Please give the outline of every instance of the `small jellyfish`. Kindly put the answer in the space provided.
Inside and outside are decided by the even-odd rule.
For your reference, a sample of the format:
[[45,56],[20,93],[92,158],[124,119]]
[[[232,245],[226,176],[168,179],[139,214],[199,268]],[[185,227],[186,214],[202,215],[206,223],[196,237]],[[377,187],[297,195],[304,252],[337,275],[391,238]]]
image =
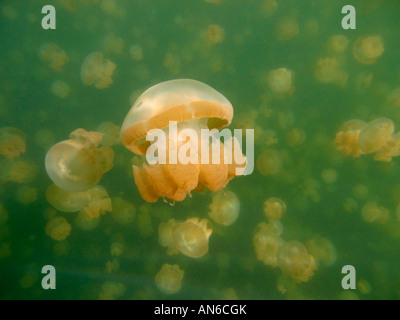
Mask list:
[[380,150],[376,152],[374,156],[374,160],[384,162],[391,162],[392,158],[395,157],[400,156],[400,133],[397,133],[393,134]]
[[179,223],[173,228],[172,235],[173,241],[175,248],[188,257],[197,258],[203,257],[208,251],[209,243],[209,238],[212,233],[212,230],[207,228],[207,220],[205,219],[200,220],[197,218],[190,218],[183,222]]
[[363,64],[374,64],[383,53],[384,51],[384,46],[382,40],[380,36],[365,36],[365,35],[358,38],[355,42],[353,48],[353,55],[357,61]]
[[30,204],[36,201],[38,197],[38,191],[36,188],[28,186],[21,186],[23,187],[19,187],[16,192],[16,198],[18,202],[24,205]]
[[82,211],[88,219],[94,219],[99,217],[107,212],[112,212],[112,203],[110,198],[106,189],[100,186],[96,186],[89,190],[90,196],[90,203],[86,207],[82,209]]
[[359,120],[350,120],[343,125],[339,130],[337,134],[335,139],[336,149],[346,156],[351,156],[355,158],[359,157],[365,153],[360,147],[358,142],[360,133],[362,129],[366,127],[367,124],[363,121]]
[[49,67],[55,71],[60,72],[64,66],[68,61],[68,56],[65,51],[59,48],[59,46],[53,43],[47,43],[42,45],[39,49],[39,56],[41,60],[47,63],[48,63]]
[[106,122],[102,123],[96,128],[96,132],[100,132],[103,136],[100,145],[105,146],[111,147],[112,146],[120,143],[120,136],[119,138],[120,132],[120,127],[112,122]]
[[166,294],[174,294],[178,292],[181,288],[184,275],[184,271],[177,265],[164,264],[156,275],[155,278],[155,282],[157,286],[160,291]]
[[92,85],[99,89],[105,89],[109,87],[113,83],[112,76],[114,71],[117,65],[111,61],[107,59],[105,60],[102,52],[93,52],[87,56],[84,61],[81,68],[81,79],[84,84],[88,86]]
[[335,55],[341,54],[342,53],[347,49],[349,42],[348,38],[346,36],[342,35],[333,35],[335,36],[331,36],[328,40],[327,47],[329,53]]
[[392,120],[385,118],[379,118],[368,123],[361,131],[358,138],[358,143],[361,149],[365,153],[373,153],[380,150],[389,140],[393,133],[395,128]]
[[225,37],[225,31],[221,26],[214,24],[212,24],[208,26],[206,33],[206,39],[212,44],[217,44],[223,41]]
[[99,182],[105,172],[109,171],[112,167],[114,153],[112,149],[105,146],[98,148],[102,138],[102,134],[97,132],[88,132],[83,129],[77,129],[69,135],[71,139],[60,142],[53,146],[48,152],[46,156],[45,163],[46,170],[51,180],[59,187],[67,191],[76,192],[88,190]]
[[303,244],[298,241],[293,240],[285,242],[279,249],[277,259],[278,264],[283,273],[289,275],[294,281],[299,282],[307,282],[312,276],[317,267],[314,257],[308,253],[306,248]]
[[379,205],[375,202],[370,201],[365,204],[361,210],[361,215],[364,221],[368,223],[379,222],[377,223],[383,224],[387,222],[389,218],[390,215],[388,209],[387,209]]
[[280,173],[283,167],[283,161],[281,152],[278,151],[274,149],[265,149],[258,157],[256,163],[256,167],[260,173],[264,176],[271,176]]
[[48,222],[45,229],[47,235],[49,235],[53,240],[60,241],[65,240],[70,234],[71,230],[71,226],[68,222],[64,217],[55,217]]
[[286,212],[286,203],[282,200],[278,198],[272,197],[274,198],[270,198],[264,202],[264,213],[267,218],[273,220],[278,220],[282,219]]
[[337,180],[337,171],[331,168],[332,169],[326,169],[322,171],[321,176],[322,180],[326,183],[328,184],[332,184],[336,182]]
[[240,209],[240,202],[236,194],[231,191],[227,191],[221,190],[216,193],[212,198],[212,202],[209,207],[210,211],[208,214],[211,219],[215,222],[222,225],[227,226],[232,225],[237,219],[239,215]]
[[13,159],[18,157],[22,154],[26,152],[26,137],[23,131],[16,128],[9,127],[0,128],[0,155],[5,157],[8,159]]
[[106,53],[110,53],[114,54],[119,55],[121,54],[124,48],[125,44],[124,40],[121,38],[111,33],[107,35],[106,36],[103,41],[103,46],[105,49]]
[[314,75],[317,81],[321,83],[328,84],[334,84],[338,85],[343,86],[347,83],[348,75],[345,71],[342,70],[337,59],[332,57],[328,57],[326,58],[322,58],[317,61],[314,71]]
[[164,143],[159,151],[165,151],[168,155],[174,152],[178,155],[190,149],[191,159],[189,163],[182,163],[180,155],[178,159],[166,159],[166,164],[158,163],[151,165],[144,163],[142,167],[134,165],[133,170],[136,184],[143,199],[149,202],[155,202],[160,197],[168,198],[174,201],[182,201],[192,190],[201,190],[205,187],[213,191],[217,191],[223,188],[233,178],[241,173],[247,159],[240,153],[242,164],[236,163],[238,144],[236,139],[232,144],[235,154],[233,163],[229,164],[224,162],[225,144],[217,139],[210,145],[209,156],[215,153],[213,149],[219,151],[219,163],[208,162],[209,164],[201,163],[201,144],[209,142],[200,139],[202,129],[221,129],[230,123],[233,116],[233,107],[225,97],[210,87],[198,81],[186,79],[178,79],[164,82],[154,86],[144,92],[137,100],[126,117],[121,129],[121,139],[126,148],[139,155],[145,155],[149,149],[154,150],[154,145],[145,140],[148,133],[153,129],[161,129],[175,131],[170,127],[170,121],[177,122],[177,134],[185,129],[193,129],[197,137],[177,143],[169,132]]
[[119,298],[126,292],[126,288],[124,284],[120,282],[108,281],[104,283],[103,283],[100,290],[99,295],[99,300],[115,300]]
[[58,185],[53,184],[47,188],[46,193],[46,198],[49,203],[56,209],[62,212],[77,212],[88,206],[91,200],[90,192],[88,191],[72,192],[66,191],[57,186]]
[[118,257],[123,253],[124,249],[124,244],[121,242],[114,242],[111,244],[110,251],[111,255],[114,256]]
[[116,197],[112,199],[112,210],[111,215],[115,221],[122,225],[125,225],[132,224],[135,219],[136,214],[136,210],[133,204],[119,197]]
[[304,130],[303,129],[295,128],[296,129],[292,129],[287,133],[286,138],[288,145],[292,147],[302,145],[306,140],[306,134]]
[[63,99],[67,97],[70,93],[70,86],[65,82],[61,80],[56,80],[56,81],[52,83],[51,88],[52,93],[58,97]]
[[318,236],[306,241],[305,245],[308,251],[315,259],[318,264],[322,264],[323,266],[328,267],[332,266],[336,261],[336,250],[333,244],[329,239]]
[[289,40],[295,37],[299,32],[299,26],[297,20],[293,18],[289,17],[285,17],[278,21],[275,27],[276,31],[276,36],[278,40],[285,41]]
[[34,164],[28,161],[23,160],[19,159],[10,160],[4,159],[4,161],[0,160],[0,164],[2,168],[0,172],[0,181],[7,181],[19,183],[28,183],[32,181],[37,175],[38,167]]
[[278,224],[261,222],[257,226],[257,230],[253,238],[253,244],[257,259],[261,261],[266,265],[273,267],[277,267],[277,255],[280,247],[283,245],[284,241],[280,236],[281,232],[281,228]]
[[161,246],[167,248],[167,254],[170,255],[174,255],[179,253],[179,252],[174,245],[172,233],[177,223],[174,219],[171,219],[166,222],[161,222],[158,229],[158,240]]
[[268,84],[270,88],[273,92],[282,94],[283,93],[287,93],[293,91],[293,72],[290,70],[286,68],[280,68],[272,70],[268,74],[268,79],[267,77]]
[[133,60],[138,61],[142,60],[143,58],[143,48],[139,44],[135,44],[130,47],[129,52]]

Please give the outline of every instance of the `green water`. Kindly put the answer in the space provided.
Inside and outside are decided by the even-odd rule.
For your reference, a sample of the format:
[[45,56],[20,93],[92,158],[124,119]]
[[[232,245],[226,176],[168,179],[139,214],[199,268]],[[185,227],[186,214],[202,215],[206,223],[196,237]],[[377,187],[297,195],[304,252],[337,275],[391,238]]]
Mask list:
[[[388,163],[375,161],[370,154],[356,159],[342,155],[335,147],[335,136],[342,123],[352,119],[372,120],[383,117],[392,119],[397,126],[400,122],[399,93],[394,91],[400,86],[399,41],[400,4],[396,0],[340,1],[303,1],[277,0],[276,10],[268,10],[268,1],[223,0],[216,4],[199,1],[153,1],[103,0],[15,1],[3,0],[0,5],[0,127],[15,127],[25,132],[27,149],[20,159],[35,164],[37,172],[31,181],[20,183],[0,180],[0,202],[8,213],[8,220],[0,226],[0,299],[97,299],[110,283],[124,288],[115,298],[124,299],[221,299],[227,296],[228,289],[240,299],[398,299],[400,295],[400,217],[395,214],[400,200],[399,157]],[[103,176],[100,184],[107,190],[111,198],[121,197],[135,205],[136,219],[131,225],[119,225],[109,212],[101,216],[99,225],[92,231],[80,230],[75,223],[77,213],[55,212],[45,198],[46,189],[52,184],[44,168],[44,157],[52,144],[66,139],[77,128],[95,130],[100,123],[108,121],[121,125],[135,98],[146,89],[160,82],[179,78],[190,78],[204,82],[222,93],[233,105],[235,114],[230,128],[255,128],[255,161],[267,150],[276,150],[282,167],[273,175],[262,174],[257,166],[251,175],[233,179],[227,187],[237,195],[241,205],[240,216],[232,226],[224,227],[211,223],[213,230],[207,255],[199,259],[178,255],[168,256],[158,242],[158,225],[172,218],[182,221],[189,217],[206,218],[214,192],[193,193],[193,197],[171,206],[161,200],[149,205],[141,198],[132,176],[131,162],[132,154],[121,145],[112,146],[115,153],[114,168]],[[336,259],[330,267],[320,264],[308,282],[296,283],[276,267],[267,266],[257,259],[252,242],[258,223],[267,222],[262,204],[271,196],[285,200],[287,211],[282,221],[282,239],[304,242],[317,236],[327,238],[335,247]],[[348,79],[341,84],[319,82],[314,73],[318,59],[332,56],[326,48],[329,37],[343,34],[349,41],[347,49],[335,57]],[[111,85],[103,90],[84,85],[80,77],[82,63],[87,55],[98,50],[116,65]],[[379,35],[384,43],[384,53],[371,65],[359,63],[353,56],[353,44],[361,35]],[[185,272],[181,290],[173,295],[165,295],[155,286],[154,277],[164,263],[178,264]],[[280,95],[271,91],[266,80],[270,71],[285,67],[293,72],[293,92]],[[65,241],[55,241],[46,234],[45,228],[50,215],[64,216],[73,227]],[[55,44],[68,55],[68,60],[58,72],[39,56],[40,48],[47,43]],[[366,222],[360,213],[367,202],[375,202],[389,211],[389,217],[383,222]],[[298,22],[299,33],[287,40],[277,40],[276,26],[286,16]],[[45,265],[53,265],[57,271],[57,290],[42,290],[40,269]],[[343,30],[341,7],[352,3],[357,9],[357,30]],[[357,272],[357,290],[343,291],[341,270],[344,265],[353,265]],[[56,9],[56,30],[43,30],[41,8],[50,2]],[[26,185],[37,189],[37,199],[28,205],[18,201],[18,190]],[[222,41],[213,44],[207,36],[207,29],[214,24],[223,30]],[[52,86],[58,79],[70,87],[67,96],[62,98],[52,91]],[[123,239],[124,248],[120,256],[112,256],[110,248],[115,239]],[[120,39],[124,45],[113,50],[105,42],[112,35]],[[152,219],[146,230],[138,217],[146,210]],[[267,146],[266,130],[275,131],[277,143]],[[323,178],[327,169],[338,176],[333,182]],[[131,47],[142,49],[142,57],[133,59]],[[299,131],[305,140],[293,141],[289,136]],[[105,268],[111,260],[120,266],[111,272]],[[277,291],[277,283],[286,282],[286,292]],[[359,85],[360,77],[372,78],[368,85]],[[356,192],[360,185],[367,193]],[[46,137],[46,141],[37,136],[39,132]]]

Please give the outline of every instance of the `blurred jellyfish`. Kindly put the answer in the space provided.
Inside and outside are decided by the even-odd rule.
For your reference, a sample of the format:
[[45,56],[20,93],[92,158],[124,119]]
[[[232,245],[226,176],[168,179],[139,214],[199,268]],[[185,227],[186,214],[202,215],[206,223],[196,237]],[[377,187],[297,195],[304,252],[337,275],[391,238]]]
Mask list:
[[82,211],[88,219],[98,218],[107,212],[112,212],[112,203],[110,198],[106,189],[100,186],[96,186],[89,190],[90,196],[90,203],[86,207],[82,209]]
[[178,292],[181,288],[184,275],[184,271],[177,265],[164,264],[160,270],[155,277],[155,282],[157,286],[160,291],[166,294],[174,294]]
[[47,43],[42,45],[39,49],[39,55],[40,59],[48,64],[50,68],[54,70],[55,71],[60,72],[65,64],[68,62],[68,56],[65,51],[59,48],[59,46],[53,43]]
[[362,208],[361,211],[361,215],[364,221],[368,223],[378,222],[379,223],[383,224],[387,222],[390,216],[389,211],[385,208],[381,206],[380,206],[375,202],[369,201],[371,202],[367,202]]
[[279,248],[277,259],[278,264],[283,273],[289,275],[294,281],[299,282],[307,282],[312,276],[317,267],[314,257],[308,253],[304,245],[297,241],[293,240],[285,243]]
[[38,171],[38,167],[30,162],[24,160],[18,159],[11,160],[3,159],[5,160],[0,159],[0,164],[2,168],[0,172],[0,181],[7,181],[19,183],[28,183],[32,181],[35,177]]
[[111,214],[114,220],[119,223],[119,224],[124,225],[132,224],[135,218],[136,214],[136,210],[133,204],[119,197],[116,197],[112,199],[112,210]]
[[222,225],[227,226],[232,225],[237,219],[239,215],[240,209],[240,202],[236,194],[231,191],[226,191],[223,190],[216,192],[212,199],[212,202],[209,207],[210,211],[208,214],[211,219],[215,222]]
[[293,147],[294,146],[298,146],[303,144],[306,140],[306,134],[304,130],[295,128],[296,129],[292,129],[287,133],[286,137],[288,145]]
[[97,132],[88,132],[83,129],[77,129],[69,135],[71,139],[60,142],[53,146],[48,152],[46,156],[45,163],[46,170],[49,176],[54,183],[61,188],[67,191],[75,192],[88,190],[99,182],[105,172],[109,171],[112,167],[112,162],[114,157],[114,153],[112,149],[105,146],[98,148],[102,138],[102,134]]
[[280,19],[277,23],[275,27],[276,31],[276,36],[278,40],[285,41],[289,40],[295,37],[299,32],[299,26],[297,20],[293,18],[289,17],[285,17],[285,18]]
[[314,72],[314,75],[317,81],[321,83],[328,84],[332,83],[338,85],[343,86],[347,83],[348,75],[346,72],[341,69],[338,60],[335,58],[329,57],[327,58],[322,58],[317,61]]
[[274,197],[270,198],[264,202],[264,213],[267,218],[273,220],[278,220],[282,219],[286,212],[286,203],[282,200],[278,198]]
[[212,24],[208,26],[206,33],[206,39],[212,44],[217,44],[223,41],[225,37],[225,31],[221,26],[214,24]]
[[358,141],[359,141],[359,137],[361,130],[365,128],[367,124],[363,121],[359,120],[350,120],[343,125],[339,130],[336,136],[335,141],[336,145],[336,149],[346,156],[351,156],[355,158],[360,157],[364,152],[360,147]]
[[105,146],[111,147],[112,146],[120,143],[120,136],[119,138],[120,132],[120,127],[112,122],[103,122],[96,128],[96,132],[100,132],[103,136],[100,145]]
[[397,133],[393,134],[380,150],[376,152],[374,156],[374,160],[384,162],[391,162],[392,158],[395,157],[400,156],[400,133]]
[[277,267],[277,256],[279,248],[283,245],[284,241],[280,236],[282,230],[277,224],[273,223],[268,223],[262,222],[257,225],[257,230],[253,238],[253,246],[258,260],[262,261],[266,265],[273,267]]
[[36,201],[38,197],[38,192],[36,188],[28,186],[21,186],[23,187],[19,187],[16,192],[16,198],[18,202],[24,205],[26,205],[32,203]]
[[342,35],[334,35],[329,38],[327,44],[327,48],[329,53],[335,55],[341,54],[342,53],[347,49],[349,42],[348,38],[346,36]]
[[207,228],[207,220],[205,219],[200,220],[197,218],[188,218],[185,222],[177,223],[172,232],[172,236],[174,245],[177,250],[188,257],[197,258],[203,257],[208,251],[209,243],[209,238],[213,230]]
[[[149,148],[154,149],[150,142],[145,140],[147,133],[153,129],[160,129],[169,130],[169,122],[174,121],[178,122],[176,129],[179,133],[183,128],[195,129],[199,138],[201,129],[221,129],[230,123],[233,115],[233,108],[229,101],[222,95],[210,87],[198,81],[186,79],[179,79],[161,83],[150,88],[141,95],[130,110],[121,128],[121,141],[128,149],[137,154],[145,155]],[[225,147],[218,138],[210,145],[209,156],[211,157],[213,149],[219,148],[220,155],[219,164],[215,164],[209,161],[210,164],[199,164],[201,157],[199,146],[203,143],[195,138],[179,142],[177,146],[172,138],[167,134],[167,140],[162,146],[168,156],[173,149],[177,154],[187,149],[189,143],[191,157],[197,159],[197,163],[190,162],[186,164],[181,162],[181,158],[170,161],[169,156],[165,164],[158,163],[151,165],[145,164],[141,167],[134,165],[133,170],[136,184],[143,199],[149,202],[155,202],[160,197],[168,198],[174,201],[182,201],[193,190],[201,190],[205,187],[213,191],[217,191],[223,188],[233,178],[237,175],[238,167],[244,167],[246,159],[243,155],[243,165],[236,163],[236,158],[231,165],[224,162],[224,156]],[[236,150],[237,143],[232,143]]]
[[84,61],[81,68],[81,79],[84,84],[88,86],[91,85],[95,86],[98,89],[105,89],[109,87],[113,83],[112,76],[114,71],[116,67],[115,63],[107,59],[105,60],[102,52],[93,52],[87,56]]
[[331,168],[332,169],[326,169],[322,171],[321,176],[323,181],[328,184],[332,184],[336,182],[337,180],[337,171]]
[[111,244],[110,251],[111,255],[114,256],[118,257],[123,253],[124,249],[124,244],[121,242],[114,242]]
[[354,44],[353,49],[353,55],[357,61],[363,64],[374,64],[377,60],[384,52],[384,46],[382,40],[380,36],[365,36],[365,35],[358,38]]
[[51,237],[53,240],[60,241],[65,240],[70,234],[71,230],[71,226],[68,222],[64,217],[55,217],[50,220],[47,224],[45,230],[47,235]]
[[99,300],[115,300],[119,298],[125,293],[126,289],[125,285],[120,282],[108,281],[104,283],[103,283],[100,290],[99,295]]
[[121,54],[124,48],[125,44],[124,40],[121,38],[111,33],[106,35],[103,41],[103,47],[105,48],[105,52],[114,54],[119,55]]
[[261,8],[263,12],[264,12],[268,15],[272,15],[277,9],[278,8],[278,4],[276,0],[263,0],[261,4]]
[[82,211],[80,211],[77,216],[75,222],[76,226],[81,230],[85,231],[89,231],[94,229],[99,225],[100,221],[100,219],[98,218],[88,218],[86,214]]
[[282,154],[278,151],[274,149],[265,149],[258,157],[256,163],[256,167],[260,173],[264,176],[270,176],[275,175],[281,172],[283,165],[283,163]]
[[290,70],[286,68],[280,68],[272,70],[268,74],[268,79],[267,77],[268,84],[271,90],[276,93],[287,93],[293,91],[293,72]]
[[3,156],[9,159],[13,159],[19,157],[21,154],[26,152],[26,137],[23,131],[16,128],[9,127],[0,128],[0,156]]
[[67,98],[70,92],[70,86],[65,82],[61,80],[56,80],[56,81],[52,83],[51,88],[52,93],[60,98]]
[[75,212],[79,211],[88,206],[91,200],[91,196],[89,191],[73,192],[66,191],[53,184],[47,188],[46,193],[46,199],[53,207],[62,212]]
[[166,222],[161,222],[158,229],[158,239],[161,246],[167,248],[167,254],[170,255],[178,254],[179,252],[175,246],[174,245],[172,234],[173,230],[177,224],[177,222],[173,219],[171,219]]
[[143,50],[142,46],[138,45],[139,44],[135,44],[130,47],[129,52],[133,60],[139,61],[143,59]]
[[320,237],[318,236],[306,241],[305,245],[308,251],[316,260],[317,264],[321,264],[326,267],[332,266],[336,261],[336,250],[334,246],[330,240],[326,238]]
[[366,153],[373,153],[379,150],[388,142],[394,131],[394,122],[390,119],[385,118],[381,118],[372,121],[365,126],[361,131],[358,138],[358,143],[362,151]]

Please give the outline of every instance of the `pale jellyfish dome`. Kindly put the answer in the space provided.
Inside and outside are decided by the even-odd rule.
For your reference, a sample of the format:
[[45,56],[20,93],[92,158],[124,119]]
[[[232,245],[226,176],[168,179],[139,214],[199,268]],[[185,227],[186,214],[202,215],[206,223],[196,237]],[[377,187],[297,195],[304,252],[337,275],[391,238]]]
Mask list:
[[293,76],[293,72],[289,70],[286,68],[279,68],[269,72],[268,77],[268,84],[271,90],[277,93],[284,93],[290,91],[292,87]]
[[4,156],[9,159],[13,159],[19,157],[21,154],[26,152],[26,138],[25,134],[22,130],[15,128],[9,127],[0,128],[0,156]]
[[73,140],[65,140],[54,145],[48,152],[46,156],[45,163],[46,170],[51,180],[59,187],[67,191],[75,192],[88,190],[99,182],[103,174],[103,169],[96,159],[95,155],[81,144]]
[[71,231],[71,226],[68,222],[64,217],[55,217],[48,222],[45,229],[47,235],[49,235],[53,240],[60,241],[65,240],[69,235]]
[[175,248],[185,255],[194,258],[199,258],[203,256],[208,252],[209,238],[213,230],[207,228],[207,220],[205,219],[201,220],[200,222],[198,218],[191,218],[183,222],[176,225],[172,233],[173,241]]
[[162,129],[168,127],[170,121],[180,122],[195,119],[206,118],[208,129],[216,128],[220,129],[230,124],[233,116],[233,108],[230,102],[221,94],[209,86],[199,81],[188,79],[178,79],[160,83],[146,90],[136,101],[130,110],[123,123],[120,136],[123,144],[131,151],[138,154],[144,155],[149,145],[145,140],[148,131],[152,129]]
[[155,275],[155,282],[160,291],[166,294],[173,294],[178,292],[181,288],[184,275],[184,271],[180,269],[179,265],[164,264],[159,272]]
[[89,204],[91,200],[91,196],[89,191],[72,192],[66,191],[57,186],[58,185],[53,184],[47,188],[46,193],[46,198],[49,203],[56,209],[62,212],[77,212],[81,210]]
[[98,89],[105,89],[109,87],[113,83],[112,76],[114,71],[116,67],[115,63],[107,59],[104,59],[103,53],[99,52],[91,52],[85,59],[82,65],[81,72],[81,78],[82,82],[86,85],[94,85]]
[[240,202],[236,194],[231,191],[227,191],[221,190],[216,193],[213,197],[212,202],[210,206],[210,210],[211,210],[208,214],[213,221],[219,224],[223,225],[228,226],[234,223],[237,219],[239,215],[240,207]]
[[382,40],[380,36],[360,36],[356,41],[353,47],[353,54],[356,60],[364,64],[371,64],[375,63],[378,58],[383,54],[384,50],[384,46]]
[[134,220],[136,215],[136,210],[133,204],[119,197],[116,197],[112,199],[112,210],[111,214],[114,220],[120,224],[125,225],[133,223]]
[[270,198],[264,202],[264,213],[266,217],[272,220],[278,220],[282,218],[285,215],[286,211],[286,205],[284,201],[278,198],[273,197],[271,198]]
[[344,52],[347,48],[349,41],[346,36],[342,35],[335,35],[331,37],[330,37],[328,41],[327,47],[330,53],[335,54],[340,54]]
[[395,128],[394,124],[392,120],[387,118],[381,118],[373,121],[367,124],[361,131],[358,138],[358,143],[361,149],[366,153],[372,153],[377,151],[381,149],[387,142],[390,138],[393,133]]

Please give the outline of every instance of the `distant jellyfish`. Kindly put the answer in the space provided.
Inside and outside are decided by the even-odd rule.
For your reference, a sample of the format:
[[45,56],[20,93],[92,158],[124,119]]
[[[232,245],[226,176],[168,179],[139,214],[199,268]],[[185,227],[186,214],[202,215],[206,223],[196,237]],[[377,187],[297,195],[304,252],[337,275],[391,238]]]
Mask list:
[[22,186],[18,188],[16,192],[16,198],[18,202],[24,205],[26,205],[30,204],[34,202],[38,199],[38,191],[36,188],[28,186]]
[[18,159],[10,160],[6,159],[2,160],[0,157],[0,166],[3,170],[0,170],[0,181],[6,181],[18,183],[28,183],[32,181],[36,176],[38,171],[38,167],[34,164],[29,161]]
[[387,222],[389,218],[390,214],[388,210],[388,209],[378,205],[376,202],[370,201],[369,201],[362,207],[361,211],[361,215],[364,221],[368,223],[372,223],[377,222],[381,224],[383,224]]
[[306,134],[304,130],[303,129],[295,128],[293,129],[292,129],[287,133],[286,138],[288,145],[293,147],[296,146],[302,145],[306,140]]
[[177,248],[175,247],[173,239],[172,233],[177,223],[174,219],[171,219],[166,222],[161,222],[158,229],[158,238],[159,244],[163,247],[167,248],[167,254],[170,255],[178,254],[179,252]]
[[136,210],[134,205],[132,203],[125,200],[119,197],[116,197],[112,199],[112,210],[111,215],[116,222],[122,225],[127,225],[132,224],[135,219],[136,214]]
[[286,211],[286,205],[284,201],[278,198],[274,197],[270,198],[264,202],[264,213],[266,217],[272,220],[280,220],[285,215]]
[[53,240],[60,241],[65,240],[70,234],[71,230],[71,226],[68,222],[64,217],[55,217],[48,222],[45,229],[47,235],[49,235]]
[[80,211],[76,217],[75,222],[76,226],[81,230],[85,231],[89,231],[94,229],[99,225],[100,221],[100,219],[98,218],[88,218],[86,214],[82,211]]
[[164,133],[170,130],[170,121],[177,121],[177,135],[185,128],[190,129],[196,133],[196,137],[175,144],[174,140],[168,133],[165,141],[158,151],[168,154],[174,151],[178,154],[190,150],[191,160],[187,163],[183,163],[180,156],[175,160],[168,157],[164,163],[157,162],[151,165],[145,162],[142,166],[133,166],[135,182],[143,199],[149,202],[155,202],[160,197],[167,198],[173,201],[181,201],[194,190],[198,191],[207,188],[213,191],[217,191],[225,187],[229,181],[244,170],[246,159],[239,150],[242,163],[236,161],[239,147],[237,140],[231,139],[235,156],[230,164],[225,162],[224,154],[227,143],[223,143],[218,139],[209,145],[209,159],[215,150],[219,151],[218,163],[214,163],[209,160],[208,164],[201,163],[201,143],[206,141],[201,140],[201,129],[221,129],[230,123],[233,116],[233,108],[229,101],[221,94],[205,84],[198,81],[186,79],[178,79],[164,82],[156,85],[145,91],[137,100],[126,117],[121,129],[121,139],[126,148],[139,155],[145,155],[150,147],[152,151],[154,146],[146,137],[149,132],[157,132],[162,129]]
[[328,57],[326,58],[322,58],[317,60],[314,71],[314,75],[317,81],[321,83],[328,84],[333,84],[343,86],[347,83],[348,78],[348,74],[343,70],[342,70],[338,60],[333,57]]
[[278,2],[275,0],[263,0],[261,4],[262,13],[263,12],[264,12],[268,15],[270,15],[274,14],[278,7]]
[[107,212],[112,212],[112,204],[111,199],[108,194],[108,193],[104,187],[98,185],[93,188],[89,190],[90,196],[90,203],[86,207],[82,209],[82,211],[88,219],[98,218]]
[[10,127],[4,127],[0,129],[0,156],[3,156],[9,159],[13,159],[18,157],[22,154],[26,152],[26,137],[23,131],[19,129]]
[[284,243],[279,249],[277,259],[278,264],[283,273],[289,275],[294,281],[299,282],[307,282],[313,275],[317,267],[314,257],[308,253],[306,248],[303,244],[298,241],[292,240]]
[[205,219],[200,220],[197,218],[190,218],[183,222],[179,223],[173,228],[172,235],[173,241],[175,248],[188,257],[197,258],[203,257],[208,251],[209,245],[209,238],[213,230],[207,228],[207,220]]
[[164,264],[160,270],[155,277],[155,282],[157,286],[160,291],[166,294],[174,294],[178,292],[181,288],[184,275],[184,271],[177,265]]
[[297,20],[293,18],[289,17],[285,17],[278,21],[278,22],[275,27],[276,31],[276,36],[278,40],[285,41],[289,40],[295,37],[299,32],[299,26]]
[[119,282],[109,281],[104,282],[102,285],[98,296],[99,300],[114,300],[120,298],[126,291],[126,287],[123,283]]
[[133,60],[138,61],[142,60],[143,58],[143,48],[139,44],[135,44],[130,47],[129,52]]
[[383,53],[384,51],[384,46],[382,40],[380,36],[365,36],[365,35],[358,38],[355,42],[353,48],[353,55],[357,61],[363,64],[374,64]]
[[321,264],[326,267],[332,266],[336,261],[336,250],[332,242],[328,239],[320,236],[316,236],[306,242],[305,245],[308,251],[316,260],[317,264]]
[[397,157],[400,156],[400,133],[397,133],[393,134],[380,150],[376,152],[374,156],[374,160],[384,162],[391,162],[393,157]]
[[267,77],[268,84],[271,90],[276,93],[287,93],[291,91],[293,91],[293,72],[290,70],[286,68],[279,68],[273,70],[268,73],[268,79]]
[[225,37],[225,31],[221,26],[214,24],[212,24],[208,26],[206,33],[206,39],[212,44],[217,44],[223,41]]
[[67,97],[70,93],[70,86],[65,82],[61,80],[56,80],[56,81],[52,83],[51,88],[52,93],[58,97],[63,99]]
[[358,143],[362,151],[366,153],[373,153],[380,150],[389,140],[393,133],[395,128],[392,120],[385,118],[379,118],[368,123],[361,131],[358,138]]
[[272,176],[277,174],[280,173],[283,167],[283,161],[281,152],[277,150],[273,149],[267,149],[263,151],[262,151],[260,155],[258,157],[256,163],[256,167],[260,173],[264,176]]
[[119,138],[120,132],[120,127],[112,122],[103,122],[96,128],[96,132],[100,132],[103,136],[100,145],[105,146],[111,147],[112,146],[120,143],[120,136]]
[[332,184],[336,182],[337,180],[337,172],[336,170],[331,168],[332,169],[326,169],[322,171],[321,176],[322,180],[326,183],[328,184]]
[[47,43],[42,45],[39,49],[39,56],[41,60],[47,63],[48,63],[49,67],[55,71],[60,72],[69,59],[68,56],[65,51],[59,48],[59,46],[53,43]]
[[262,222],[257,225],[257,229],[255,234],[253,238],[253,245],[256,255],[257,259],[261,261],[266,265],[273,267],[277,267],[277,255],[280,247],[283,245],[284,241],[280,236],[282,230],[274,223],[268,223]]
[[111,33],[106,35],[106,36],[103,40],[103,46],[105,49],[106,53],[112,53],[118,55],[120,55],[123,51],[125,45],[125,41],[120,37],[116,36],[116,35]]
[[57,186],[58,185],[53,184],[47,188],[46,193],[46,198],[49,203],[56,209],[62,212],[77,212],[88,206],[91,200],[91,196],[89,191],[72,192],[66,191]]
[[237,219],[239,215],[240,207],[240,202],[236,194],[231,191],[220,190],[213,195],[212,202],[209,207],[210,211],[208,214],[211,219],[215,222],[222,225],[227,226],[232,225]]
[[335,36],[331,36],[328,40],[327,46],[328,52],[334,55],[337,55],[342,53],[347,49],[349,42],[348,38],[346,36],[342,35],[333,35]]
[[88,86],[91,85],[95,86],[98,89],[105,89],[109,87],[113,83],[112,76],[114,71],[116,67],[116,64],[109,60],[103,58],[103,53],[99,52],[93,52],[87,56],[84,61],[81,68],[81,79],[84,84]]
[[359,157],[365,153],[360,147],[358,141],[361,130],[365,128],[367,124],[363,121],[359,120],[351,120],[342,125],[337,134],[335,139],[336,149],[346,156],[351,156],[355,158]]
[[112,149],[105,146],[98,148],[102,138],[102,134],[97,132],[88,132],[82,129],[77,129],[69,135],[71,139],[60,142],[53,146],[48,152],[46,156],[45,163],[46,170],[51,180],[59,187],[67,191],[74,192],[85,191],[95,186],[100,180],[105,172],[109,171],[112,167],[114,153]]

